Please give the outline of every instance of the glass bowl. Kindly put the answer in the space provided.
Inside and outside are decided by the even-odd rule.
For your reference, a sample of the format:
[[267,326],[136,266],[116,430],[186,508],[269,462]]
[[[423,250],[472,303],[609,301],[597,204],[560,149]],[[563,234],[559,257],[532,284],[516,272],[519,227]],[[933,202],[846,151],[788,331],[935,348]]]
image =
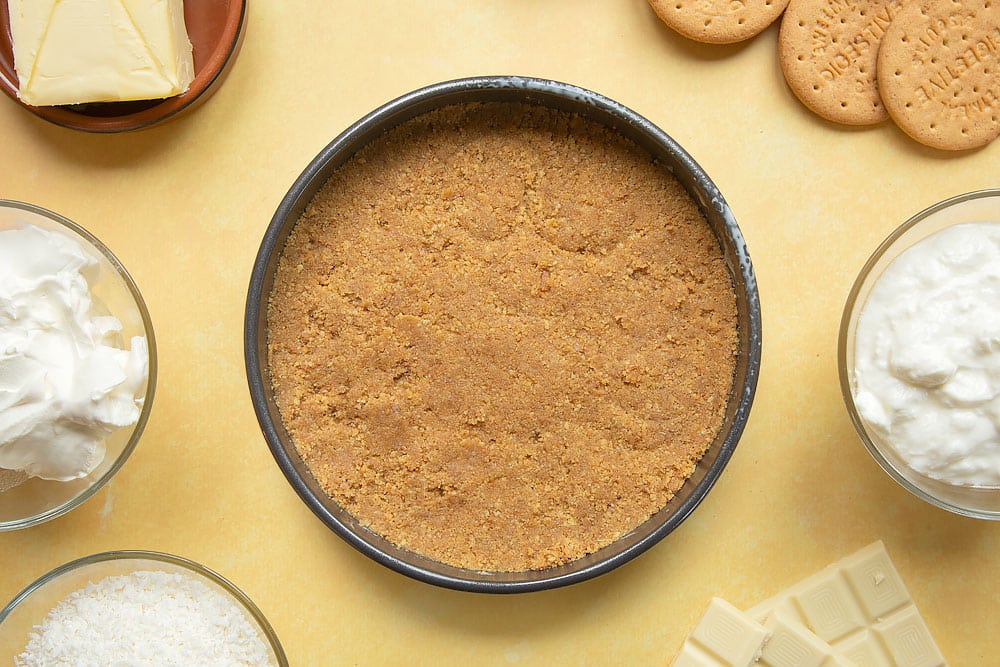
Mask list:
[[[554,81],[514,76],[485,76],[437,83],[388,102],[352,125],[321,151],[298,177],[278,207],[266,231],[253,268],[246,305],[244,348],[249,387],[256,415],[275,460],[298,495],[323,522],[349,544],[382,565],[423,582],[454,589],[486,593],[513,593],[549,589],[579,582],[607,572],[640,555],[680,525],[700,503],[719,478],[736,447],[748,418],[760,368],[761,314],[757,287],[747,247],[732,213],[719,190],[692,157],[668,135],[642,116],[603,96],[575,86]],[[739,339],[736,368],[727,403],[722,427],[690,477],[666,505],[643,523],[606,547],[569,563],[544,569],[509,572],[471,570],[445,564],[397,546],[367,528],[326,494],[298,453],[284,425],[273,395],[267,355],[267,304],[276,268],[289,233],[319,188],[357,151],[389,130],[417,116],[447,105],[498,102],[540,105],[577,114],[610,128],[641,146],[678,179],[698,205],[721,246],[736,295]]]
[[893,261],[913,245],[937,232],[954,225],[975,222],[1000,222],[1000,189],[989,189],[959,195],[936,204],[913,216],[901,225],[881,243],[862,268],[848,296],[840,325],[838,347],[838,368],[842,394],[851,420],[863,444],[882,469],[904,488],[928,503],[961,515],[983,519],[1000,520],[1000,488],[954,484],[936,479],[914,469],[862,416],[856,402],[856,339],[859,319],[872,289]]
[[199,581],[213,591],[226,597],[240,609],[249,625],[256,630],[269,655],[269,665],[285,667],[289,664],[274,631],[262,613],[244,593],[222,576],[199,564],[180,557],[158,552],[136,550],[99,553],[78,559],[55,568],[28,586],[0,611],[0,655],[11,657],[19,655],[24,651],[30,635],[56,605],[72,593],[111,576],[126,576],[134,572],[147,571],[186,575]]
[[140,414],[135,425],[116,430],[105,440],[106,452],[104,459],[90,474],[78,479],[67,481],[54,481],[32,478],[7,470],[0,470],[0,532],[33,526],[63,515],[89,499],[115,475],[135,448],[147,423],[152,407],[157,368],[155,339],[151,319],[140,292],[124,267],[106,246],[85,229],[60,215],[31,204],[0,199],[0,230],[12,228],[20,223],[27,223],[46,230],[61,233],[77,241],[81,247],[99,262],[100,274],[92,289],[92,297],[121,322],[123,340],[127,341],[134,336],[145,336],[149,352],[147,377]]

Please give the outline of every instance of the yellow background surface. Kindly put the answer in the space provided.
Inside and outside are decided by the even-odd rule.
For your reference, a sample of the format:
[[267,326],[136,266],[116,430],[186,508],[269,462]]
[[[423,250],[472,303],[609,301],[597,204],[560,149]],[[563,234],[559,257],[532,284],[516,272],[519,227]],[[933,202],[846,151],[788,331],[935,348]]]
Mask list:
[[[691,43],[661,24],[644,0],[426,0],[419,2],[296,0],[251,0],[244,46],[226,83],[202,108],[159,128],[111,136],[90,135],[49,125],[7,99],[0,99],[0,196],[41,205],[79,222],[105,242],[132,273],[151,310],[158,342],[159,376],[152,416],[141,443],[114,481],[80,508],[47,524],[0,536],[0,603],[60,563],[97,551],[151,548],[191,558],[223,574],[246,592],[270,619],[293,665],[442,664],[663,664],[670,660],[713,595],[744,609],[874,540],[882,539],[950,665],[997,665],[1000,643],[1000,525],[955,516],[916,499],[883,474],[852,432],[835,372],[837,331],[846,294],[868,254],[901,221],[940,199],[999,184],[1000,144],[957,156],[922,148],[889,123],[860,131],[822,121],[802,106],[785,86],[777,58],[777,24],[740,46],[710,46]],[[481,74],[520,74],[562,80],[611,97],[655,122],[689,151],[721,189],[742,228],[756,270],[763,309],[763,363],[754,406],[745,435],[716,487],[686,523],[647,553],[610,574],[561,590],[504,597],[477,595],[435,588],[391,572],[351,549],[315,518],[287,484],[265,445],[251,406],[243,365],[242,320],[252,262],[265,229],[285,190],[315,154],[351,123],[387,100],[436,81]]]

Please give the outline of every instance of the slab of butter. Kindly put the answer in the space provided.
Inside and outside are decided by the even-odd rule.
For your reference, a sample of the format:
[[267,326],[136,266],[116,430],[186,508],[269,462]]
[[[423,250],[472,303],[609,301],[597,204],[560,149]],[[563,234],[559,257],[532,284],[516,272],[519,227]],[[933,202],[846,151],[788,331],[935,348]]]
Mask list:
[[947,664],[880,540],[827,567],[786,590],[746,611],[747,616],[769,627],[775,624],[794,625],[807,630],[839,656],[860,667],[942,667]]
[[183,0],[8,0],[8,4],[15,69],[19,80],[18,98],[30,105],[39,106],[167,98],[186,91],[194,77],[192,50],[184,22]]

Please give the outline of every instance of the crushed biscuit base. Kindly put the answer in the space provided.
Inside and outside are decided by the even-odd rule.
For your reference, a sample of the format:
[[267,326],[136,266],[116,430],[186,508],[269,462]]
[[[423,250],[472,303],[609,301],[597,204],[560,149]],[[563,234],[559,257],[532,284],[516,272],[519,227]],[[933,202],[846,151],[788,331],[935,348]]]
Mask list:
[[572,114],[530,105],[490,103],[449,107],[425,114],[395,129],[357,154],[319,191],[288,237],[277,271],[267,313],[269,364],[279,412],[305,463],[328,494],[367,527],[401,547],[458,567],[492,571],[522,571],[564,564],[606,546],[660,510],[681,486],[720,430],[736,367],[737,325],[734,289],[717,240],[680,183],[636,146],[610,130]]

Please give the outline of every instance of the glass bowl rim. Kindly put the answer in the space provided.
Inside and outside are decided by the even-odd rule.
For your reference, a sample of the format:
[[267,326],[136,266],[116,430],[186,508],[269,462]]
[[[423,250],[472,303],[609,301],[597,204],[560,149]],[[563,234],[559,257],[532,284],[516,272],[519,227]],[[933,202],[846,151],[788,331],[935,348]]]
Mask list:
[[123,466],[136,447],[148,422],[152,408],[157,378],[157,356],[155,335],[150,313],[144,299],[133,278],[113,252],[99,239],[84,227],[62,215],[38,205],[11,199],[0,199],[0,208],[20,210],[40,216],[66,228],[81,238],[110,263],[132,297],[142,322],[148,350],[148,364],[147,387],[139,417],[134,425],[128,441],[120,454],[105,473],[81,492],[59,505],[34,515],[8,521],[0,521],[0,532],[16,530],[35,526],[59,517],[81,505],[93,496],[111,480]]
[[150,561],[172,565],[209,580],[219,586],[248,612],[277,658],[279,667],[288,667],[288,661],[280,642],[273,628],[263,613],[251,599],[237,586],[217,572],[193,560],[163,552],[148,550],[112,550],[93,554],[76,559],[55,567],[39,577],[22,590],[0,610],[0,625],[17,608],[31,597],[35,592],[64,575],[92,565],[113,561]]
[[[852,375],[848,367],[848,346],[853,315],[856,309],[863,308],[865,302],[858,302],[862,291],[868,283],[878,281],[873,271],[885,255],[908,233],[930,217],[953,206],[980,199],[1000,198],[1000,188],[985,188],[953,196],[933,204],[910,217],[890,232],[871,254],[858,272],[846,299],[838,331],[837,354],[838,374],[842,397],[850,419],[858,437],[868,452],[883,471],[902,487],[915,496],[936,507],[965,517],[988,520],[1000,520],[1000,510],[996,512],[969,507],[943,499],[923,489],[907,477],[883,453],[874,438],[868,433],[868,429],[856,406],[852,385]],[[993,491],[1000,493],[1000,489],[983,487],[983,493]],[[914,475],[925,477],[920,472],[913,471]]]

